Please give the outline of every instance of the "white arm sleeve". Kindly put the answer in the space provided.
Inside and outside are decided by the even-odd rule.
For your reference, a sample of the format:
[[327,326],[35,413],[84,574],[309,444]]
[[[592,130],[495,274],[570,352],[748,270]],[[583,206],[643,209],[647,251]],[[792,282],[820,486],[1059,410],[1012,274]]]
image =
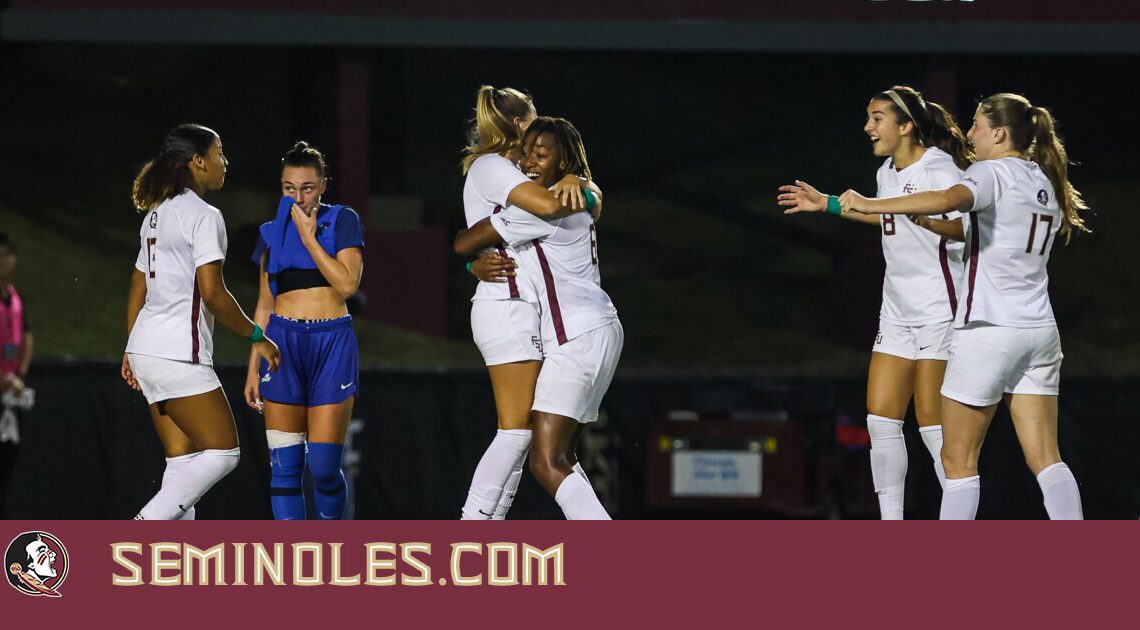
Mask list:
[[[963,172],[956,169],[939,169],[930,171],[930,182],[932,190],[946,190],[962,182]],[[962,214],[957,211],[953,211],[945,213],[946,219],[955,220],[961,218]]]
[[141,272],[146,273],[148,270],[148,257],[146,247],[140,247],[139,253],[135,262],[135,269]]
[[486,202],[506,208],[508,196],[512,190],[521,184],[532,181],[508,160],[499,156],[484,156],[473,163],[468,173],[468,177],[472,183],[477,194]]
[[967,169],[963,178],[959,183],[967,187],[973,195],[973,204],[969,212],[978,212],[993,208],[999,196],[997,178],[992,167],[984,162],[979,162],[972,165]]
[[508,245],[515,247],[533,240],[549,237],[557,230],[557,225],[540,218],[520,208],[511,207],[499,213],[493,214],[490,218],[491,224]]
[[210,208],[195,221],[191,229],[191,244],[194,264],[196,268],[208,263],[219,260],[224,260],[227,247],[227,238],[224,220],[219,211]]

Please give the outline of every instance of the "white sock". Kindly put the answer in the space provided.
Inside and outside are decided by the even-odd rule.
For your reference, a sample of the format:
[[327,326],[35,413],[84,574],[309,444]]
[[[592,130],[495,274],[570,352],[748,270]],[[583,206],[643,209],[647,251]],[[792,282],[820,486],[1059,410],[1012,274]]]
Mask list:
[[1065,463],[1059,462],[1044,469],[1036,476],[1043,493],[1046,510],[1051,520],[1084,520],[1080,495],[1075,477]]
[[508,478],[503,488],[497,505],[495,508],[492,520],[505,520],[507,514],[515,498],[525,465],[526,457],[530,451],[524,451],[517,461]]
[[943,493],[940,516],[940,520],[975,520],[980,498],[980,476],[976,475],[960,479],[947,479]]
[[[200,452],[195,452],[180,456],[166,458],[166,466],[160,487],[165,487],[170,481],[170,479],[177,475],[186,465],[200,454]],[[195,507],[191,504],[178,520],[195,520]]]
[[941,425],[934,425],[919,428],[920,435],[928,451],[932,456],[935,472],[941,487],[945,489],[946,480],[944,468],[941,458],[941,452],[943,441],[943,431]]
[[905,480],[908,463],[902,421],[869,414],[867,421],[872,446],[870,454],[873,482],[880,503],[881,519],[886,520],[902,520]]
[[591,486],[582,475],[569,474],[559,486],[554,498],[563,511],[567,520],[611,520]]
[[482,457],[473,475],[467,498],[461,513],[461,520],[490,520],[494,515],[501,497],[513,471],[528,451],[532,436],[532,430],[504,430],[500,429]]
[[572,466],[572,470],[583,477],[588,483],[590,482],[589,478],[586,474],[580,463],[581,462],[577,462]]
[[240,448],[226,450],[210,449],[202,451],[182,466],[178,473],[165,482],[157,494],[146,504],[135,518],[139,520],[175,520],[181,517],[215,484],[236,467],[240,458]]

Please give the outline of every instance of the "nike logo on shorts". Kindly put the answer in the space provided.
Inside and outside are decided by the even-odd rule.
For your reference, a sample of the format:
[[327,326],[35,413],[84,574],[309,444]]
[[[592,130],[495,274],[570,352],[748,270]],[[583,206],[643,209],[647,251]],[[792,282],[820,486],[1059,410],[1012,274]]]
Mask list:
[[927,346],[919,347],[919,351],[922,351],[932,346],[930,345]]
[[353,383],[351,382],[347,383],[349,384],[344,384],[340,385],[340,389],[343,390],[344,390],[352,386]]

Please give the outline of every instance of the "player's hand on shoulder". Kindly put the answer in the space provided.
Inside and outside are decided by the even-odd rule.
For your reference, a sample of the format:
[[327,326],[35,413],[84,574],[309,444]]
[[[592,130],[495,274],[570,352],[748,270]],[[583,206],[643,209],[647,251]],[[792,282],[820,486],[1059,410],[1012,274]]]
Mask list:
[[786,208],[784,214],[790,214],[801,212],[817,212],[825,210],[827,205],[827,198],[807,182],[797,180],[791,185],[786,185],[779,188],[780,193],[777,198],[778,204]]
[[495,252],[490,252],[481,256],[471,263],[471,273],[483,282],[503,283],[516,275],[515,270],[517,266],[516,261],[510,258],[501,256]]
[[586,206],[586,201],[581,189],[582,182],[580,178],[573,174],[567,174],[553,186],[553,192],[562,205],[569,207],[576,210],[584,209]]

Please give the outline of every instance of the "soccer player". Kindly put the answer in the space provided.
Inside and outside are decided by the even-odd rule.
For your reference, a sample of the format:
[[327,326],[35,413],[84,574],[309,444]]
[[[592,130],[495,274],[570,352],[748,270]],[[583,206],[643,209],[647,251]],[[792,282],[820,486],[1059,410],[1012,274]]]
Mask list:
[[[541,311],[541,333],[545,356],[537,380],[530,415],[534,433],[530,470],[561,507],[568,520],[601,520],[610,519],[577,461],[574,450],[584,425],[597,420],[600,403],[611,381],[621,353],[624,335],[615,307],[601,286],[594,218],[589,212],[545,220],[520,208],[511,207],[477,223],[456,235],[455,250],[466,255],[502,241],[516,249],[522,277],[532,276]],[[578,131],[565,119],[539,117],[528,127],[523,140],[523,171],[540,186],[550,187],[568,175],[591,178],[584,148]],[[598,190],[586,195],[601,203]]]
[[1027,463],[1040,485],[1050,519],[1080,519],[1084,517],[1076,479],[1060,457],[1057,433],[1059,379],[1062,356],[1058,330],[1049,299],[1047,265],[1057,234],[1069,240],[1073,231],[1089,231],[1078,212],[1087,208],[1079,192],[1069,183],[1067,152],[1055,132],[1052,114],[1017,94],[999,93],[984,99],[977,108],[969,135],[979,161],[968,169],[960,183],[943,189],[884,199],[867,199],[850,189],[838,199],[843,209],[876,214],[906,212],[931,216],[953,211],[966,213],[967,270],[964,294],[957,313],[948,366],[942,389],[945,440],[941,454],[947,477],[940,514],[942,519],[974,519],[981,495],[978,462],[983,441],[998,402],[1006,400]]
[[[903,434],[903,419],[913,397],[920,435],[931,456],[940,485],[945,479],[940,457],[942,439],[940,389],[946,367],[951,326],[958,300],[962,263],[962,230],[957,213],[945,213],[941,221],[924,217],[913,222],[897,214],[871,215],[850,212],[841,214],[844,218],[879,226],[886,267],[878,333],[873,345],[867,384],[867,423],[872,445],[871,454],[872,476],[883,520],[902,520],[908,457]],[[960,180],[962,170],[973,161],[964,136],[946,109],[907,86],[897,86],[874,95],[867,106],[864,132],[869,136],[875,156],[887,158],[877,172],[878,197],[893,196],[948,187]],[[779,202],[790,213],[828,210],[827,197],[803,181],[780,188]]]
[[250,340],[255,352],[275,370],[279,360],[278,347],[246,315],[225,286],[221,267],[227,251],[226,227],[221,212],[203,200],[205,194],[223,187],[227,165],[220,137],[212,129],[196,124],[183,124],[168,132],[156,156],[144,165],[133,184],[133,202],[145,214],[140,230],[141,247],[132,274],[127,305],[128,340],[120,372],[126,383],[145,395],[156,431],[164,447],[167,463],[160,490],[134,518],[145,520],[193,519],[195,503],[218,481],[236,467],[240,456],[233,415],[212,365],[214,319]]
[[[498,416],[498,431],[476,468],[460,517],[466,520],[504,519],[514,498],[532,438],[529,415],[543,356],[537,289],[509,270],[500,283],[490,278],[479,283],[472,299],[471,320],[472,333],[490,374]],[[516,207],[542,217],[563,216],[586,208],[580,180],[572,175],[555,184],[553,191],[528,179],[514,164],[519,158],[521,135],[537,115],[531,97],[516,89],[482,86],[476,95],[475,123],[470,132],[462,167],[466,177],[463,194],[466,223],[470,227],[505,208]],[[497,247],[498,263],[518,259],[512,248]],[[498,245],[497,239],[485,247]],[[486,263],[486,257],[474,265]]]
[[270,498],[275,518],[287,521],[307,517],[301,481],[307,460],[314,487],[314,511],[318,520],[340,519],[345,511],[347,486],[341,467],[344,443],[358,386],[358,344],[345,301],[357,292],[362,275],[364,241],[359,215],[350,207],[321,203],[327,184],[327,166],[321,151],[300,140],[282,158],[281,191],[284,196],[275,219],[262,225],[253,259],[261,266],[259,298],[253,318],[281,343],[281,369],[271,374],[259,355],[251,353],[245,389],[246,404],[264,413],[271,464]]

